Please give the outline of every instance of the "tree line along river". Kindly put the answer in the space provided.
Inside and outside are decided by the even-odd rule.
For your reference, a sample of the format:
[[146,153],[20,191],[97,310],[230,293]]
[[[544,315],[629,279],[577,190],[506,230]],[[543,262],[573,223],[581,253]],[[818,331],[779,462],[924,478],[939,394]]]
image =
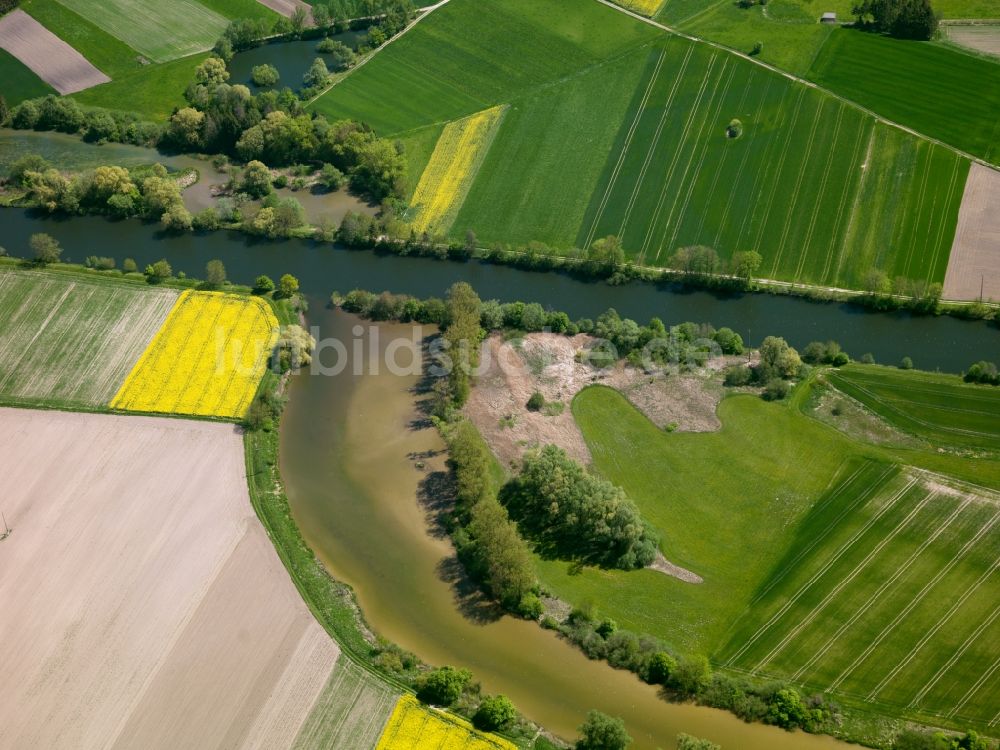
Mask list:
[[[533,623],[497,616],[461,582],[448,540],[434,532],[421,487],[443,467],[442,443],[434,430],[421,425],[414,401],[416,378],[377,374],[354,375],[350,367],[334,377],[300,375],[293,379],[282,429],[282,469],[294,515],[307,539],[335,576],[353,585],[373,629],[431,662],[470,667],[487,692],[506,692],[526,715],[560,734],[571,736],[587,710],[597,708],[624,718],[639,750],[672,747],[677,731],[708,737],[729,749],[788,750],[845,746],[832,738],[789,733],[761,725],[747,725],[728,713],[694,706],[669,704],[632,675],[586,659],[579,651]],[[112,222],[99,217],[52,218],[17,209],[1,209],[0,242],[12,255],[26,255],[30,234],[45,231],[60,240],[69,258],[80,262],[89,254],[134,259],[141,265],[166,257],[176,271],[200,278],[209,259],[222,259],[232,281],[249,284],[257,275],[295,274],[310,304],[308,318],[320,336],[352,341],[360,320],[326,307],[330,291],[363,288],[425,296],[442,295],[455,280],[469,281],[485,299],[538,301],[576,317],[595,317],[609,307],[643,322],[655,314],[669,324],[686,320],[732,326],[753,344],[766,335],[783,335],[796,347],[815,339],[836,339],[854,356],[868,351],[889,364],[910,355],[919,368],[959,371],[973,361],[997,353],[998,330],[984,323],[937,317],[868,313],[854,306],[778,296],[687,291],[636,283],[615,288],[603,282],[583,282],[564,274],[524,271],[507,267],[380,255],[301,240],[266,241],[231,232],[166,236],[155,226],[135,220]],[[379,326],[379,342],[371,342],[371,328],[366,324],[361,335],[367,347],[384,347],[394,333],[409,335],[409,327]]]

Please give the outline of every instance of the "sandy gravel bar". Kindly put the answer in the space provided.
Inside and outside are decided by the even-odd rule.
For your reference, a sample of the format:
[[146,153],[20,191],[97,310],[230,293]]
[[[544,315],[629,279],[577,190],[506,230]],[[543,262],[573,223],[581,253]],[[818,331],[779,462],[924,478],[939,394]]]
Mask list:
[[307,15],[311,22],[312,17],[311,6],[302,0],[257,0],[263,5],[286,17],[291,17],[297,8],[301,8],[306,11]]
[[1000,301],[1000,185],[1000,172],[973,162],[970,169],[959,214],[958,223],[944,283],[943,295],[946,299],[963,300],[974,300],[979,298],[981,291],[985,300]]
[[0,504],[13,531],[0,545],[0,662],[10,679],[0,680],[0,748],[289,748],[328,682],[339,652],[309,613],[252,510],[247,494],[241,434],[231,425],[170,419],[0,409],[0,469],[6,482]]
[[37,75],[61,94],[71,94],[112,80],[95,67],[75,49],[51,32],[22,10],[17,9],[0,18],[0,46],[16,57]]

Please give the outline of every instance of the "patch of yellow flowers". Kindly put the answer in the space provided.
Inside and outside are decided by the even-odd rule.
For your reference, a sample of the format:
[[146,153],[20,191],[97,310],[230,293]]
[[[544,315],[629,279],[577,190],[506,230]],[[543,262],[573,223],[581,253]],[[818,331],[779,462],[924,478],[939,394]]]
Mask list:
[[137,362],[110,404],[111,408],[135,411],[240,418],[245,414],[256,393],[278,333],[278,322],[266,301],[259,298],[216,292],[185,291],[178,299],[163,325]]
[[413,226],[419,232],[446,232],[455,218],[488,151],[506,108],[498,106],[450,123],[444,127],[430,160],[422,174],[411,202],[414,212]]
[[644,15],[652,17],[659,9],[663,3],[663,0],[613,0],[618,4],[628,9]]
[[517,750],[515,745],[496,736],[480,732],[463,719],[447,713],[428,710],[412,695],[404,695],[399,700],[375,750]]

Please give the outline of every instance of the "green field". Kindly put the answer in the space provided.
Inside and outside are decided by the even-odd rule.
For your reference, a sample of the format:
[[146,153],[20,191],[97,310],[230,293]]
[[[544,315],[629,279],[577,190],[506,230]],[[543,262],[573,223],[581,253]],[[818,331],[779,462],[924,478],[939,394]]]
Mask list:
[[375,746],[400,694],[388,684],[377,679],[342,655],[293,743],[293,750],[325,750],[329,748],[350,748],[354,750],[370,750]]
[[74,48],[96,67],[113,79],[142,67],[139,53],[123,42],[55,0],[24,0],[20,7],[50,31]]
[[228,20],[195,0],[165,0],[154,5],[136,0],[58,0],[65,6],[155,62],[164,62],[206,50],[212,47],[228,24]]
[[[818,83],[895,121],[994,163],[1000,160],[1000,63],[964,53],[947,46],[890,39],[843,28],[835,32],[823,47],[808,76]],[[933,96],[924,95],[928,90],[933,90]]]
[[10,106],[25,100],[56,93],[54,89],[40,79],[37,75],[4,49],[0,49],[0,93]]
[[827,379],[835,387],[858,401],[902,431],[930,441],[935,445],[1000,450],[1000,389],[989,386],[964,384],[958,377],[915,371],[905,371],[884,367],[852,365],[829,373]]
[[[760,277],[858,289],[868,269],[878,267],[890,276],[943,282],[969,162],[949,150],[885,125],[856,108],[729,53],[655,30],[599,4],[566,0],[505,0],[484,8],[466,0],[454,0],[317,101],[319,111],[366,120],[385,135],[428,134],[428,127],[500,103],[510,103],[507,114],[450,232],[457,237],[472,229],[482,241],[522,243],[538,240],[558,248],[584,247],[607,233],[621,236],[632,259],[663,266],[679,248],[696,245],[712,246],[724,260],[739,250],[756,249],[765,258]],[[414,142],[420,153],[411,159],[411,185],[417,181],[427,143]],[[735,117],[744,124],[741,138],[727,138],[726,126]],[[607,29],[595,39],[594,28]]]
[[838,693],[869,705],[985,727],[1000,717],[1000,680],[991,679],[1000,667],[1000,580],[994,575],[1000,567],[1000,537],[995,530],[1000,517],[1000,498],[955,483],[943,484],[940,477],[902,471],[895,466],[872,462],[861,467],[819,500],[785,559],[777,565],[717,658],[728,667],[763,676],[780,676],[821,691]]
[[185,106],[184,91],[194,79],[194,70],[209,54],[205,53],[186,57],[163,64],[146,66],[104,84],[71,95],[82,104],[136,113],[145,120],[164,121],[170,116],[175,108]]
[[109,279],[91,280],[34,272],[0,270],[0,402],[11,404],[87,407],[104,407],[115,393],[173,306],[177,293],[171,290],[151,290],[135,284],[117,283]]
[[282,16],[256,0],[197,0],[203,5],[221,16],[230,19],[262,19],[273,23]]
[[[845,702],[877,708],[882,713],[955,726],[971,725],[987,731],[1000,705],[999,682],[989,679],[1000,667],[1000,606],[1000,534],[1000,462],[995,454],[969,457],[927,449],[882,448],[852,439],[799,411],[811,388],[807,382],[783,405],[744,395],[730,396],[718,406],[722,429],[713,433],[668,433],[658,428],[617,392],[603,386],[584,389],[572,402],[573,413],[591,452],[594,470],[624,489],[662,536],[661,548],[667,559],[705,578],[701,585],[686,584],[651,570],[628,572],[587,568],[535,557],[541,580],[557,597],[573,603],[590,602],[624,628],[661,637],[682,651],[707,653],[719,667],[792,681]],[[881,369],[849,367],[846,376]]]
[[657,37],[657,31],[589,0],[505,0],[489,3],[452,0],[331,90],[314,104],[316,110],[335,117],[347,116],[367,122],[385,137],[436,123],[456,119],[511,100],[518,95],[568,77]]

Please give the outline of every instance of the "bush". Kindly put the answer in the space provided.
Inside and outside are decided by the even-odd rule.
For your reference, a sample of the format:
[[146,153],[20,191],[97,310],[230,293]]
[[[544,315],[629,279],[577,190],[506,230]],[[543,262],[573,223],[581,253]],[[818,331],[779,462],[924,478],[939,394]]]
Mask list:
[[265,275],[261,275],[256,278],[252,291],[256,294],[266,294],[273,291],[276,287],[274,281],[269,277]]
[[526,404],[526,408],[531,411],[540,411],[545,405],[545,398],[539,391],[535,391],[529,398]]
[[619,718],[614,718],[598,711],[591,710],[588,714],[586,722],[580,726],[581,739],[576,742],[576,750],[624,750],[631,744],[632,739],[627,733],[623,720]]
[[904,370],[913,370],[914,366],[913,360],[908,356],[904,356],[901,361],[899,367]]
[[963,376],[964,382],[996,385],[1000,385],[1000,373],[995,362],[979,361],[970,366]]
[[62,249],[59,242],[50,235],[43,233],[36,233],[31,235],[29,241],[29,245],[33,254],[35,261],[40,264],[51,264],[59,262],[62,253]]
[[125,258],[123,262],[122,269],[124,273],[134,273],[138,271],[138,267],[136,261],[131,258]]
[[753,372],[750,367],[743,365],[732,365],[724,369],[724,385],[734,387],[746,386],[750,384],[753,378]]
[[254,66],[251,71],[251,78],[254,84],[260,87],[268,87],[276,85],[280,77],[278,69],[271,64],[261,64],[263,65]]
[[482,700],[472,720],[474,725],[478,728],[485,731],[493,731],[507,727],[513,722],[517,715],[516,710],[510,700],[503,695],[488,696]]
[[662,651],[658,651],[652,655],[648,663],[645,678],[647,682],[651,684],[666,685],[670,679],[677,667],[677,661],[669,653]]
[[444,666],[421,675],[416,682],[417,698],[423,702],[432,705],[449,706],[459,699],[471,678],[471,673],[465,669],[459,669],[449,666]]
[[164,259],[160,260],[147,266],[145,270],[145,274],[149,283],[158,283],[171,277],[173,272],[169,262]]
[[720,746],[708,740],[694,737],[683,733],[677,734],[677,750],[722,750]]
[[279,279],[277,291],[277,295],[284,298],[290,297],[297,293],[299,289],[299,282],[297,278],[290,274],[284,274]]
[[694,697],[701,693],[708,685],[711,678],[711,669],[706,657],[699,655],[690,655],[681,658],[671,673],[667,686],[683,696]]
[[768,401],[778,401],[782,400],[788,395],[790,388],[788,382],[779,378],[773,378],[766,383],[761,397]]

